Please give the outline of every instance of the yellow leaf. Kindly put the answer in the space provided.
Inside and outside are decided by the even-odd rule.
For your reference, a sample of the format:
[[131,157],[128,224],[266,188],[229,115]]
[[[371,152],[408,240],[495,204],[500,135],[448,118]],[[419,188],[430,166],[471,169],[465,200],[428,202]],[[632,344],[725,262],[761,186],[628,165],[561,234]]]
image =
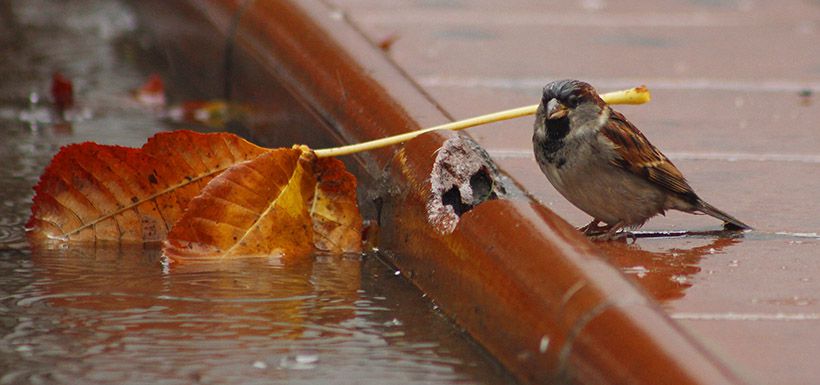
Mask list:
[[[176,262],[193,260],[280,255],[287,259],[308,255],[317,248],[335,252],[360,251],[361,223],[355,196],[355,178],[344,170],[342,163],[336,160],[317,160],[313,154],[299,149],[275,149],[253,160],[233,166],[214,179],[191,202],[188,209],[169,234],[163,253]],[[344,214],[336,214],[331,211],[338,206]],[[338,203],[328,202],[330,198]]]

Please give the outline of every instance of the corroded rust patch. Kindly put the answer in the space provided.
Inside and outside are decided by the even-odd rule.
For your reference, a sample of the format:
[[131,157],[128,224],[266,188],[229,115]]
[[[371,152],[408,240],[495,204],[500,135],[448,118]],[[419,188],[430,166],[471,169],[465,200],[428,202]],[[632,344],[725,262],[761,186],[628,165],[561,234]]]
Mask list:
[[437,154],[430,177],[431,193],[426,204],[429,223],[441,234],[448,234],[454,231],[461,215],[486,200],[496,199],[507,194],[499,180],[498,170],[485,150],[469,138],[460,136],[456,136],[445,141]]

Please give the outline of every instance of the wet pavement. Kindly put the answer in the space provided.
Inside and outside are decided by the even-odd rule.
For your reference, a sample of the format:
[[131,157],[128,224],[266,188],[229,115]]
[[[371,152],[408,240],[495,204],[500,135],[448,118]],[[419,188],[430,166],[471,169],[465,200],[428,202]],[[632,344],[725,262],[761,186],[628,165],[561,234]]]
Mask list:
[[[513,382],[490,357],[440,314],[424,295],[373,256],[320,256],[300,264],[284,266],[277,258],[221,266],[217,271],[170,270],[158,260],[158,250],[138,247],[44,250],[29,247],[23,230],[37,178],[54,153],[64,144],[92,140],[100,143],[139,146],[155,132],[174,128],[152,109],[135,102],[131,92],[146,80],[149,73],[163,69],[162,62],[140,32],[136,17],[122,2],[97,0],[47,1],[0,1],[0,151],[0,310],[0,384],[253,383],[492,384]],[[49,99],[49,84],[53,71],[60,71],[74,82],[76,104],[63,115],[55,112]]]
[[[510,2],[440,0],[414,1],[332,0],[332,4],[375,45],[379,47],[448,114],[456,119],[538,102],[542,86],[551,80],[570,77],[585,80],[605,91],[646,84],[654,94],[651,104],[618,108],[676,163],[702,198],[757,228],[741,237],[694,236],[638,239],[634,244],[601,244],[610,261],[659,300],[666,312],[705,346],[752,383],[813,384],[820,381],[814,358],[820,354],[820,262],[820,199],[820,131],[816,128],[820,118],[820,53],[815,46],[820,34],[820,5],[809,2],[766,3],[745,1],[665,1],[648,4],[636,1]],[[545,179],[532,158],[530,118],[470,129],[470,134],[484,146],[503,169],[538,200],[574,225],[584,225],[589,219],[563,199]],[[643,231],[716,230],[721,225],[710,217],[671,213],[648,222]]]

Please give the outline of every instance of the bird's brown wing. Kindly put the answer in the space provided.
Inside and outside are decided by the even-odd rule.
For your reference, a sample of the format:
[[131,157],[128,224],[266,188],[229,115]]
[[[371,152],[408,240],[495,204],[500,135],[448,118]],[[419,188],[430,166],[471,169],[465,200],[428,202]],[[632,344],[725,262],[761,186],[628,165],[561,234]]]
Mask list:
[[648,141],[644,135],[621,114],[611,109],[611,114],[607,123],[600,131],[615,145],[615,149],[619,156],[610,162],[615,166],[621,168],[665,189],[683,196],[689,199],[698,199],[682,174],[670,160]]

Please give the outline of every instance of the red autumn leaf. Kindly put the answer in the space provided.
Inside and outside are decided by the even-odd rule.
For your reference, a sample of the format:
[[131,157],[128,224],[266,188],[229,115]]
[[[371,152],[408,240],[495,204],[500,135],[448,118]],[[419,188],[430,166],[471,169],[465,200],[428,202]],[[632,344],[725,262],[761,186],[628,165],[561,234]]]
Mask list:
[[156,134],[140,149],[103,145],[88,142],[65,147],[55,156],[35,187],[32,214],[26,226],[32,240],[143,242],[162,241],[171,227],[182,214],[188,203],[212,178],[234,164],[254,158],[268,150],[254,145],[232,134],[201,134],[189,131],[176,131]]
[[357,207],[355,177],[345,170],[343,163],[334,159],[319,159],[306,147],[290,149],[267,149],[256,146],[232,134],[198,134],[187,130],[156,134],[140,149],[84,143],[64,147],[54,158],[35,188],[36,194],[27,228],[33,241],[127,242],[152,242],[166,240],[165,254],[175,260],[226,258],[240,256],[281,254],[289,257],[304,256],[317,249],[337,253],[361,251],[361,217]]
[[160,75],[156,74],[152,74],[146,82],[140,88],[135,91],[135,97],[137,101],[145,105],[152,106],[161,106],[165,104],[165,90],[164,83]]
[[345,170],[341,162],[334,159],[316,159],[312,153],[297,149],[276,149],[251,161],[236,165],[212,180],[190,204],[188,209],[169,234],[164,251],[165,255],[176,261],[231,258],[242,256],[279,254],[289,258],[303,256],[317,249],[335,252],[353,252],[361,250],[361,219],[356,201],[355,178]]
[[51,88],[51,97],[58,111],[62,111],[73,106],[74,105],[73,84],[71,81],[59,72],[55,72],[52,77]]

